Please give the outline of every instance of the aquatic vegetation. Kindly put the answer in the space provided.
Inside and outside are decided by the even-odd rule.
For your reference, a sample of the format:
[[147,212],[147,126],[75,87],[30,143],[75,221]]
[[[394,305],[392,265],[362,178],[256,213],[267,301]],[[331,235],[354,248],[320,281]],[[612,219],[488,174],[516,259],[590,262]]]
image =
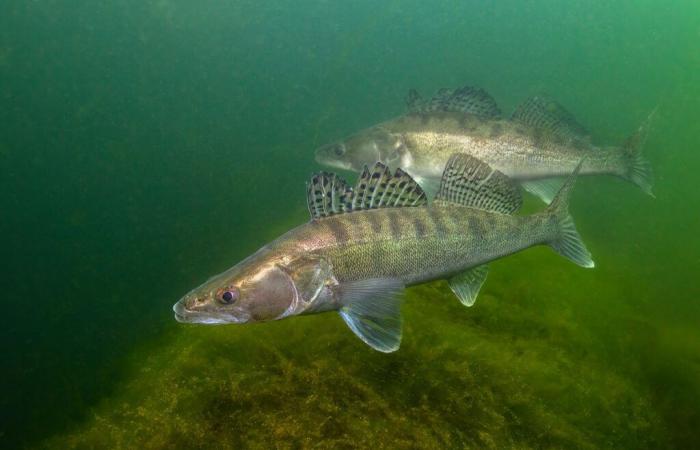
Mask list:
[[[291,448],[695,448],[700,440],[700,305],[697,175],[700,171],[700,54],[697,50],[700,4],[697,0],[598,2],[331,1],[263,2],[249,0],[228,2],[163,0],[46,2],[11,0],[0,5],[0,231],[4,261],[0,341],[4,343],[0,405],[0,448],[64,449]],[[404,305],[404,340],[399,351],[384,355],[367,348],[333,313],[259,325],[204,327],[175,323],[170,307],[199,281],[225,269],[308,218],[303,183],[321,167],[314,162],[313,149],[406,112],[402,100],[410,87],[425,93],[469,82],[495,94],[506,118],[526,98],[545,93],[576,113],[560,141],[585,124],[594,144],[621,145],[652,109],[659,108],[642,151],[654,171],[654,200],[611,176],[579,177],[570,210],[597,267],[585,272],[543,247],[494,263],[474,307],[464,308],[444,281],[408,288]],[[475,137],[513,137],[511,125],[493,118],[479,121]],[[372,143],[394,163],[395,141],[378,134]],[[523,216],[546,207],[527,193]],[[437,111],[445,127],[460,124],[449,111]],[[634,174],[648,167],[635,157]],[[422,112],[433,103],[414,98]],[[534,188],[543,198],[553,185]]]
[[[129,359],[130,372],[111,398],[104,399],[84,425],[41,444],[46,448],[190,448],[197,447],[240,448],[243,444],[251,448],[436,448],[450,446],[477,448],[531,447],[596,448],[604,447],[649,448],[671,443],[662,409],[656,406],[653,389],[638,372],[641,359],[666,352],[663,342],[647,356],[637,353],[658,331],[647,319],[636,318],[620,303],[601,320],[599,310],[615,300],[621,287],[615,278],[603,279],[575,269],[559,269],[557,257],[537,249],[496,264],[476,306],[467,310],[457,302],[444,281],[410,289],[404,309],[406,332],[402,348],[392,355],[374,352],[355,339],[334,314],[242,327],[184,327],[136,351]],[[605,330],[624,327],[626,334],[611,336]],[[536,262],[540,268],[534,273],[524,269]],[[563,294],[560,286],[580,286]],[[595,305],[585,292],[596,291]],[[556,283],[547,275],[557,269]]]
[[178,322],[212,324],[262,322],[337,310],[349,328],[364,342],[380,352],[393,352],[399,348],[402,336],[401,301],[405,287],[439,279],[447,279],[453,292],[462,304],[472,307],[488,272],[488,263],[536,245],[547,245],[564,257],[584,268],[594,268],[594,262],[576,230],[568,209],[570,196],[582,162],[578,165],[549,206],[542,212],[528,216],[512,216],[523,204],[520,188],[507,177],[479,160],[465,154],[455,154],[448,162],[434,204],[428,204],[426,196],[416,181],[399,168],[393,173],[381,162],[365,168],[353,189],[339,176],[322,172],[314,175],[306,188],[311,221],[289,231],[226,271],[210,278],[183,297],[172,307]]

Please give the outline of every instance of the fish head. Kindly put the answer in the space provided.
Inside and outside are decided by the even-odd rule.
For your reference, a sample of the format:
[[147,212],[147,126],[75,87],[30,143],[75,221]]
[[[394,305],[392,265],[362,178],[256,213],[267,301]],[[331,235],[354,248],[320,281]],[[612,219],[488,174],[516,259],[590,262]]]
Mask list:
[[260,257],[255,254],[227,271],[212,278],[186,295],[173,306],[175,317],[179,322],[211,324],[243,323],[276,320],[303,312],[319,297],[323,289],[331,278],[330,267],[326,262],[313,259],[285,255],[277,257]]
[[400,134],[392,133],[381,127],[373,127],[338,141],[318,148],[315,152],[315,158],[318,163],[328,166],[341,169],[361,172],[366,165],[370,166],[377,162],[381,162],[391,167],[400,167],[408,152],[403,139]]

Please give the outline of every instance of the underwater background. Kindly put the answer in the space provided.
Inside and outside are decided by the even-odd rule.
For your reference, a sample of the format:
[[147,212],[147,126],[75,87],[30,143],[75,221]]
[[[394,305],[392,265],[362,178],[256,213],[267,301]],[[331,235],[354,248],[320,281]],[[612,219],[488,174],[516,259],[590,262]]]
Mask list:
[[[2,242],[0,448],[690,448],[700,446],[700,188],[700,1],[600,1],[352,1],[6,0],[0,6],[0,238]],[[609,177],[582,177],[574,192],[572,214],[597,266],[586,271],[541,247],[494,262],[476,306],[466,310],[442,281],[410,288],[404,306],[404,339],[399,352],[376,353],[354,336],[335,313],[257,325],[212,327],[177,324],[170,308],[183,294],[308,218],[304,184],[314,170],[313,148],[403,113],[405,93],[412,87],[424,93],[465,84],[484,87],[507,113],[529,95],[545,93],[561,102],[593,133],[596,143],[619,144],[658,108],[644,151],[655,171],[654,199],[629,184]],[[528,196],[525,212],[543,208]]]

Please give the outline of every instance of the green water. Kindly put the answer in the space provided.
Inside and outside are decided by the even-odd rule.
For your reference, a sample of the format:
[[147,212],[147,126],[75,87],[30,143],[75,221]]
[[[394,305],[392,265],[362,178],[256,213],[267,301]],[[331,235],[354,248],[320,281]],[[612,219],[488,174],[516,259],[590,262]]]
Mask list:
[[[2,244],[0,448],[42,448],[691,448],[700,444],[700,239],[700,193],[697,184],[700,162],[700,6],[697,1],[368,1],[312,1],[278,2],[201,0],[9,1],[0,4],[0,236]],[[387,355],[372,351],[353,335],[335,313],[249,326],[209,327],[184,326],[173,321],[171,305],[190,288],[230,266],[286,230],[307,220],[304,181],[318,167],[313,160],[314,147],[402,113],[404,95],[410,87],[425,93],[466,83],[484,87],[507,112],[527,96],[544,91],[568,107],[601,143],[619,144],[658,106],[645,151],[656,172],[655,200],[620,180],[590,177],[577,184],[571,212],[598,266],[583,270],[541,247],[495,262],[476,306],[465,310],[442,281],[409,289],[404,306],[404,339],[400,351]],[[525,211],[542,208],[530,198]]]

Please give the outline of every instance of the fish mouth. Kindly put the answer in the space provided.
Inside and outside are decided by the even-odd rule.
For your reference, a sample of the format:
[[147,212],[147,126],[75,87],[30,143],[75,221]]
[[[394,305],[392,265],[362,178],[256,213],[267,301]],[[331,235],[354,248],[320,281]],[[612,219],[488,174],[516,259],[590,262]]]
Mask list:
[[339,144],[328,144],[315,149],[315,161],[320,164],[339,169],[346,170],[352,170],[352,166],[351,163],[344,161],[338,157],[333,155],[331,149],[336,147]]
[[188,310],[181,302],[178,302],[173,305],[174,316],[177,322],[182,323],[193,323],[215,325],[237,323],[242,323],[246,321],[238,318],[231,314],[223,313],[211,313]]
[[345,170],[350,171],[354,171],[351,163],[343,161],[338,160],[323,154],[317,153],[315,156],[316,163],[337,169]]

